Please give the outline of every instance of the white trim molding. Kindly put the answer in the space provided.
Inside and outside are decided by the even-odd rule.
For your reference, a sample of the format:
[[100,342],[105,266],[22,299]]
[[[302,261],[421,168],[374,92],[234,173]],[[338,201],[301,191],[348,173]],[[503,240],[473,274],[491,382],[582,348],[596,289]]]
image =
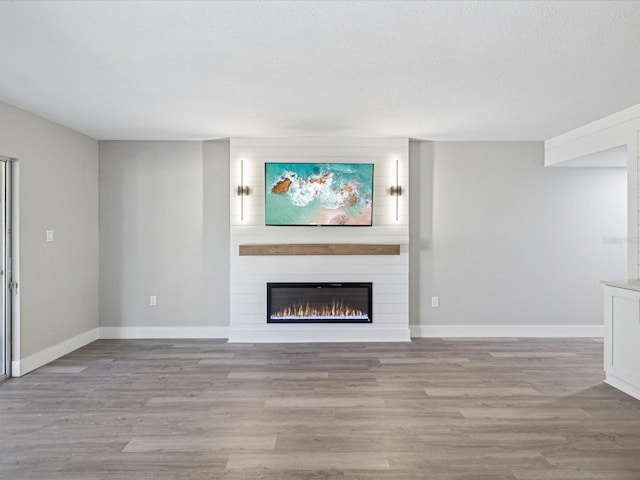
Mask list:
[[294,329],[277,328],[279,329],[230,329],[229,343],[293,343],[342,342],[410,342],[410,330],[406,328],[381,328],[377,329],[357,328],[313,329],[315,328]]
[[566,337],[570,338],[603,337],[604,333],[604,325],[411,325],[411,338],[418,338],[468,337],[473,338],[501,337],[546,338],[553,338]]
[[63,356],[89,344],[98,339],[99,329],[95,328],[33,354],[19,360],[12,361],[11,370],[12,377],[19,377],[51,362]]
[[640,388],[630,383],[625,380],[607,372],[605,375],[605,383],[635,398],[640,400]]
[[638,217],[639,208],[638,203],[638,153],[640,133],[640,104],[639,104],[544,141],[545,154],[544,163],[545,167],[558,165],[564,162],[596,156],[601,152],[624,146],[627,150],[627,202],[628,222],[627,226],[628,248],[627,252],[628,278],[637,280],[639,273],[639,265],[638,238],[639,234]]
[[229,327],[101,327],[95,328],[21,359],[11,361],[11,376],[20,377],[63,356],[87,345],[99,339],[175,339],[196,338],[225,339],[229,337]]
[[[12,376],[19,377],[99,339],[183,339],[190,338],[229,339],[229,343],[292,343],[315,342],[409,342],[411,338],[467,337],[471,338],[528,337],[548,338],[559,337],[603,337],[604,327],[600,325],[417,325],[411,325],[410,329],[394,328],[374,330],[352,329],[318,330],[282,330],[272,331],[260,329],[232,330],[227,327],[104,327],[95,328],[52,346],[22,359],[12,361]],[[608,379],[611,385],[615,379]]]
[[633,134],[640,124],[640,104],[634,106],[552,138],[544,141],[545,154],[544,166],[552,166],[560,163],[631,143],[633,139]]
[[161,327],[151,327],[137,326],[135,327],[99,327],[99,338],[104,339],[186,339],[190,338],[195,339],[209,339],[229,338],[229,327],[201,326]]

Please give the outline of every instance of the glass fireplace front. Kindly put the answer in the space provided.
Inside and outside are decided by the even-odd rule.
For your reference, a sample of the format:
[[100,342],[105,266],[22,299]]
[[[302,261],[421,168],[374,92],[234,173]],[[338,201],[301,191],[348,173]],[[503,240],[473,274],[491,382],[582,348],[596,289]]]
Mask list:
[[372,283],[267,283],[267,323],[372,323]]

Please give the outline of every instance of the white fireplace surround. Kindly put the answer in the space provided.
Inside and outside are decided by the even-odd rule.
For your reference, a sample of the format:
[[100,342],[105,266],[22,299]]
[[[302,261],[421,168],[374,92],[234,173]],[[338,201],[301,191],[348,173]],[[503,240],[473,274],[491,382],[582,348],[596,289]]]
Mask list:
[[[410,341],[409,323],[408,244],[409,239],[408,138],[322,138],[234,138],[230,139],[230,250],[230,342],[319,342]],[[360,163],[374,163],[373,227],[266,227],[264,219],[264,164],[268,162]],[[373,324],[266,324],[266,282],[373,282]],[[293,243],[319,243],[400,244],[400,255],[259,255],[239,256],[240,245],[273,244],[288,244]],[[399,167],[399,184],[402,188],[402,195],[396,198],[388,191],[396,182],[396,163]],[[238,188],[241,184],[250,188],[250,194],[242,199],[243,216],[241,220]],[[396,221],[396,199],[399,215]]]

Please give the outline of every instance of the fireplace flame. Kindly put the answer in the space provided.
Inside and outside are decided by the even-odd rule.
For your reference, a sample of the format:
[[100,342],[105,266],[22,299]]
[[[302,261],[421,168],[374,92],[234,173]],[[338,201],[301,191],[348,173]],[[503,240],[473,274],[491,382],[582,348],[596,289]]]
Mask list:
[[349,307],[341,300],[334,300],[329,304],[325,304],[319,305],[307,303],[299,303],[289,307],[286,307],[272,314],[271,318],[306,317],[325,317],[329,318],[334,317],[365,317],[366,315],[363,311]]

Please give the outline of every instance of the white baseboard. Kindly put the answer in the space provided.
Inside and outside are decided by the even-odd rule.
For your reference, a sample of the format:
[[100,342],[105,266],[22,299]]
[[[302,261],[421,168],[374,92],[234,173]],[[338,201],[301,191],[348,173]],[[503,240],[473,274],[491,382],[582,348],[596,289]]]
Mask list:
[[411,325],[411,338],[418,338],[469,337],[473,338],[492,337],[512,337],[545,338],[572,337],[576,338],[585,337],[603,337],[605,328],[601,325]]
[[201,338],[229,338],[229,327],[223,327],[204,326],[158,327],[144,327],[99,327],[99,338],[104,339],[185,339],[190,338],[194,339]]
[[[468,337],[472,338],[493,337],[603,337],[605,327],[598,325],[411,325],[409,330],[404,328],[384,329],[288,330],[232,330],[227,327],[101,327],[90,330],[24,358],[12,362],[12,376],[19,377],[90,343],[99,339],[143,339],[228,338],[231,343],[356,342],[404,342],[414,338]],[[607,382],[613,384],[616,379]]]
[[33,354],[11,363],[11,375],[15,377],[19,377],[80,348],[98,339],[99,329],[95,328]]
[[609,372],[606,372],[605,377],[605,383],[639,400],[640,400],[640,388],[636,385],[629,383],[629,382],[614,375]]
[[346,328],[336,329],[288,329],[281,328],[277,329],[231,329],[229,333],[229,343],[299,343],[340,342],[410,342],[410,332],[408,328],[365,329],[360,328],[350,329]]

